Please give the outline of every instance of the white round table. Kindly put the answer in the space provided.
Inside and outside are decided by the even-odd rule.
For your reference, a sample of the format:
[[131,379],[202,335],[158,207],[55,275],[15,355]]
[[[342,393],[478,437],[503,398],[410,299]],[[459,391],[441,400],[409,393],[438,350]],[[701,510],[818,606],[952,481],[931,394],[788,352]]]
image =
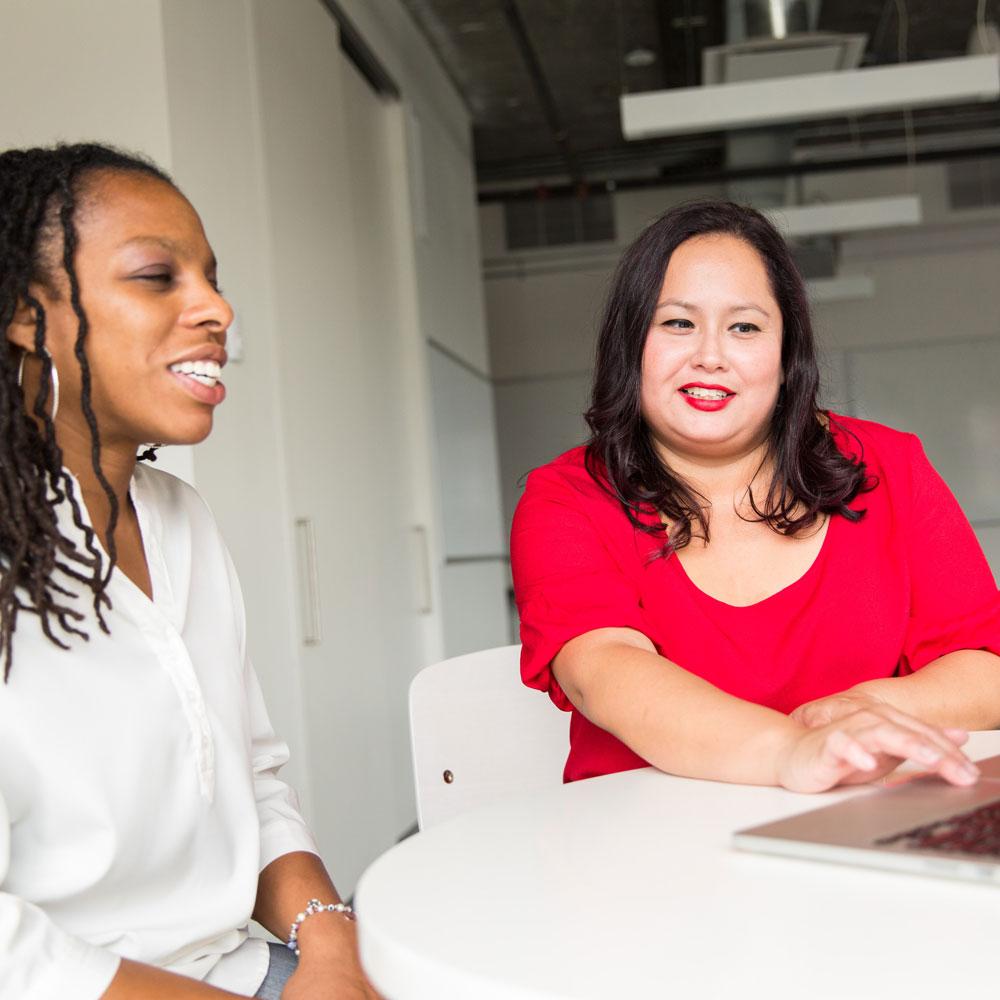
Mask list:
[[[738,852],[731,847],[732,831],[819,806],[839,796],[866,793],[862,788],[816,796],[679,778],[644,769],[576,783],[479,809],[413,836],[377,860],[363,876],[356,893],[362,961],[374,984],[390,1000],[618,1000],[644,998],[696,1000],[897,998],[939,1000],[973,990],[977,999],[1000,992],[1000,892],[991,886]],[[1000,753],[1000,732],[974,734],[968,751],[975,759]]]

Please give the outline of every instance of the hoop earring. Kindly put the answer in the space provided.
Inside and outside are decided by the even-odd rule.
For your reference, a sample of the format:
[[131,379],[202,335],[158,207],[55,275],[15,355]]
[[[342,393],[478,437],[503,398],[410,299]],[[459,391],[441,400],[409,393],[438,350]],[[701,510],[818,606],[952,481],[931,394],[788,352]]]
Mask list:
[[[50,419],[54,421],[58,412],[59,402],[59,380],[58,371],[55,365],[51,361],[51,356],[46,348],[42,348],[43,354],[50,360],[52,387],[52,410]],[[25,360],[29,352],[25,350],[22,353],[19,363],[17,377],[17,383],[18,387],[22,387]]]

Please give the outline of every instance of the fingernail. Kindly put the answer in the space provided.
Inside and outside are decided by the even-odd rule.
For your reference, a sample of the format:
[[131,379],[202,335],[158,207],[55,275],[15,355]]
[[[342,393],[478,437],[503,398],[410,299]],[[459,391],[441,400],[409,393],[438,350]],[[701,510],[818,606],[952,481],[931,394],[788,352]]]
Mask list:
[[964,765],[965,771],[974,779],[978,779],[980,772],[979,768],[973,762],[968,762]]
[[942,755],[940,752],[930,747],[921,747],[917,753],[919,760],[924,763],[931,764],[935,764],[941,759]]

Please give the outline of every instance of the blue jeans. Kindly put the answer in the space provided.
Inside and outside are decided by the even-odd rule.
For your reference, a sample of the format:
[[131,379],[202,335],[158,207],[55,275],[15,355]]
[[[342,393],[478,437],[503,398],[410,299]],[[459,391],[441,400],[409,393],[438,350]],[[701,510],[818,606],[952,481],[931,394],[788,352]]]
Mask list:
[[283,945],[269,942],[270,957],[267,975],[254,996],[263,1000],[279,1000],[283,989],[288,980],[297,968],[298,960],[292,951]]

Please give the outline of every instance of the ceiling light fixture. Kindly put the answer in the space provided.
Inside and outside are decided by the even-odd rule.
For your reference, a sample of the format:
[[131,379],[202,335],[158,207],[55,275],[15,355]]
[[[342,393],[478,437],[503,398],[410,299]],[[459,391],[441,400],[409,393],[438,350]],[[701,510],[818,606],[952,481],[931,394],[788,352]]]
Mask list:
[[623,61],[628,68],[644,68],[653,65],[656,60],[656,55],[654,51],[646,48],[635,48],[624,54]]
[[763,80],[674,89],[622,95],[620,102],[623,135],[630,140],[761,126],[803,120],[878,112],[900,108],[914,108],[993,100],[1000,96],[1000,55],[989,54]]
[[771,221],[787,238],[841,234],[919,224],[922,220],[922,209],[920,197],[915,195],[903,195],[774,208],[763,210]]

